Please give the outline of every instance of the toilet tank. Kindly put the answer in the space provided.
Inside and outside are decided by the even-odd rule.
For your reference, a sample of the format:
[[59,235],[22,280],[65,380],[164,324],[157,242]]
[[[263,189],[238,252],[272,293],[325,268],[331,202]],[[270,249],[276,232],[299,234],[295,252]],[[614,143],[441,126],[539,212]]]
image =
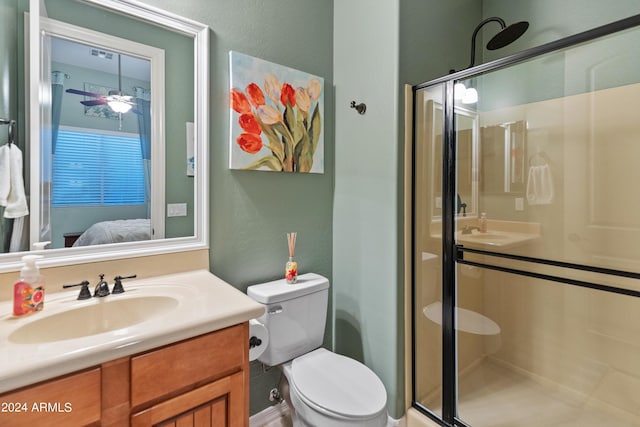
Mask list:
[[267,349],[257,360],[270,366],[276,366],[313,350],[321,346],[323,341],[326,321],[329,283],[328,279],[315,273],[306,273],[298,277],[297,283],[288,285],[284,279],[266,283],[249,286],[247,290],[248,296],[266,306],[265,314],[257,319],[267,327],[269,335],[269,343]]

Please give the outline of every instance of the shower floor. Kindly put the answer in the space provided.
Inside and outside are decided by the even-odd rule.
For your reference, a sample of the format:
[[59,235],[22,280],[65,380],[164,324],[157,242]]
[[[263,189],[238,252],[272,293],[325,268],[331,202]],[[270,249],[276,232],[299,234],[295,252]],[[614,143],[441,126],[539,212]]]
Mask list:
[[[462,375],[459,381],[459,413],[462,420],[474,427],[640,427],[640,387],[638,379],[616,378],[616,373],[603,375],[590,397],[578,394],[559,387],[537,381],[531,377],[489,359],[485,359]],[[622,403],[624,407],[636,411],[636,415],[618,408],[611,403]],[[433,405],[426,406],[435,409]],[[606,404],[608,398],[611,402]]]

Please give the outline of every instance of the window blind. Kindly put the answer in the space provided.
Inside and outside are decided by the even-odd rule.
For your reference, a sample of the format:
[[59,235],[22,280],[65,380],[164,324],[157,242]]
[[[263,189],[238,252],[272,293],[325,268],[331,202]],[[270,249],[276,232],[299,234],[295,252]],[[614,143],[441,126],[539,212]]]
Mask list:
[[84,131],[64,129],[60,128],[53,163],[52,205],[57,207],[70,206],[110,206],[143,204],[146,202],[143,163],[138,135],[118,135],[96,131]]

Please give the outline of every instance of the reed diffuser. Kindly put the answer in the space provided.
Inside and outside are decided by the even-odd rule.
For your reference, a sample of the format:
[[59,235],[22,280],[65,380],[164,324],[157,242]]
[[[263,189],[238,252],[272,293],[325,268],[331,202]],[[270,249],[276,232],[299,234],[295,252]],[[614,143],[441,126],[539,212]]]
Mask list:
[[294,259],[294,255],[296,240],[297,232],[292,232],[287,234],[287,238],[289,253],[289,257],[288,261],[285,266],[285,278],[287,283],[291,284],[295,284],[297,281],[297,263]]

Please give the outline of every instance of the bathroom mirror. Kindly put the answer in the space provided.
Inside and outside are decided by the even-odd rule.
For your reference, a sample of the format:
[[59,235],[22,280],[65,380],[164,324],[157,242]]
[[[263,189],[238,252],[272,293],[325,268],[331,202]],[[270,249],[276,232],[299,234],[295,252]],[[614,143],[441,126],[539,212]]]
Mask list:
[[499,194],[504,193],[523,194],[525,189],[526,147],[526,121],[515,121],[482,127],[480,131],[480,148],[479,189],[484,194]]
[[[478,117],[476,112],[456,105],[455,110],[455,127],[457,144],[456,149],[458,172],[457,192],[458,196],[456,207],[458,216],[477,216],[478,207],[478,181],[477,177],[478,163]],[[431,180],[434,199],[432,206],[432,218],[438,220],[442,217],[442,130],[443,117],[442,105],[429,100],[427,107],[427,117],[435,126],[428,126],[431,130],[431,148],[433,165],[431,169],[433,174]]]
[[[208,179],[208,77],[209,34],[206,26],[150,6],[127,0],[30,0],[28,19],[29,58],[42,58],[27,65],[29,100],[25,113],[29,118],[25,156],[27,195],[30,199],[29,248],[36,241],[53,240],[53,248],[47,250],[42,266],[62,265],[204,248],[208,246],[207,220],[208,198],[204,186]],[[72,117],[61,120],[58,132],[81,133],[84,139],[77,147],[87,146],[85,130],[141,140],[137,130],[142,108],[136,101],[149,97],[150,147],[150,166],[142,173],[149,176],[143,195],[147,202],[138,200],[138,213],[125,212],[131,207],[110,209],[99,202],[89,202],[82,206],[62,207],[60,201],[52,202],[56,189],[64,186],[54,180],[48,189],[53,166],[50,157],[53,125],[52,84],[56,80],[64,85],[63,108]],[[65,247],[63,234],[81,234],[94,223],[139,218],[149,220],[148,239],[91,243],[87,246]],[[104,56],[121,60],[120,71],[115,67],[90,70],[87,62],[74,64],[61,62],[55,47],[66,44]],[[109,95],[111,89],[131,97],[134,112],[116,113],[91,101],[105,100],[85,93]],[[24,252],[0,253],[0,271],[15,271]],[[132,64],[146,64],[149,77],[146,86],[144,78],[134,81]],[[66,185],[81,185],[73,178],[66,178]],[[75,165],[72,158],[63,169],[72,169]],[[110,82],[99,80],[99,73],[111,78]],[[84,176],[99,174],[92,169]],[[120,211],[114,217],[107,210]],[[83,93],[68,93],[67,88]],[[129,172],[122,167],[120,174]],[[59,207],[62,213],[53,213]]]

